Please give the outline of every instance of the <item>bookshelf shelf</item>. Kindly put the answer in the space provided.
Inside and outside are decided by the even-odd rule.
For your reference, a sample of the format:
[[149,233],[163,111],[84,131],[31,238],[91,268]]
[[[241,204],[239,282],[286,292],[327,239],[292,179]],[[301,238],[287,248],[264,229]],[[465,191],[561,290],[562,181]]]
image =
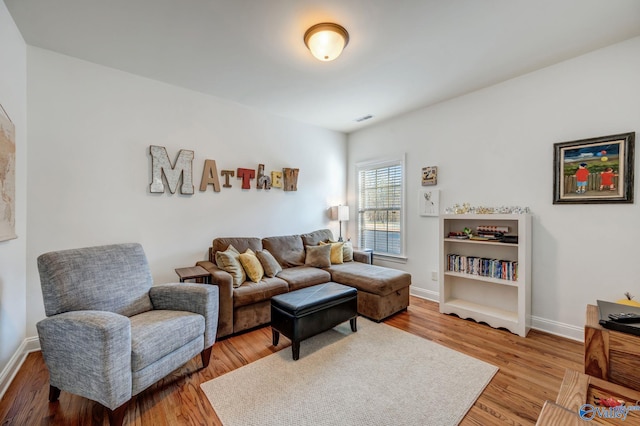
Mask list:
[[518,281],[514,281],[495,278],[458,272],[449,271],[445,271],[445,275],[451,277],[470,278],[474,280],[488,282],[493,283],[499,285],[514,286],[518,287],[519,283]]
[[[523,337],[529,332],[531,321],[531,216],[527,214],[468,214],[463,215],[443,215],[440,219],[441,248],[440,253],[440,313],[455,314],[463,318],[470,318],[497,328],[504,328]],[[470,228],[475,233],[477,226],[496,226],[509,229],[508,235],[518,235],[518,244],[512,244],[489,240],[477,240],[448,238],[449,232],[460,232],[465,228]],[[512,271],[517,270],[517,279],[513,280],[475,274],[468,272],[471,268],[476,268],[478,263],[473,264],[469,259],[498,260]],[[450,270],[450,256],[459,260],[455,270]],[[498,269],[497,277],[503,269]]]

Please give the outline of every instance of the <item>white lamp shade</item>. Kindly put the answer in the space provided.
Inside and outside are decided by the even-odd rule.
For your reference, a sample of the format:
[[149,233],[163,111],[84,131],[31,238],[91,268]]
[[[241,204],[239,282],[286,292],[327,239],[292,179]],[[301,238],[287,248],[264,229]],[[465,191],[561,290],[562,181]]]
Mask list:
[[305,43],[314,57],[321,61],[331,61],[337,58],[341,53],[348,42],[349,38],[348,34],[344,28],[336,24],[330,23],[323,23],[312,26],[306,33],[304,39]]
[[342,205],[338,206],[338,220],[343,221],[348,221],[349,219],[349,207],[347,206]]
[[340,205],[339,206],[335,206],[331,208],[331,220],[348,221],[349,219],[349,206]]

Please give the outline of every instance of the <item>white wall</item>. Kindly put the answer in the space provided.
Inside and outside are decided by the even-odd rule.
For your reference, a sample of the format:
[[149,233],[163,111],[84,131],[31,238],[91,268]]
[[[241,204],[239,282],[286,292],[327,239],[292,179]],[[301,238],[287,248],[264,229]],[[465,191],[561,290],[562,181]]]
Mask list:
[[[407,264],[391,264],[412,273],[414,293],[430,297],[437,296],[438,286],[429,273],[438,266],[438,218],[419,216],[417,201],[421,167],[438,165],[438,185],[432,188],[441,190],[441,210],[456,203],[491,206],[512,205],[529,206],[534,214],[533,233],[533,306],[534,326],[580,338],[584,322],[585,306],[599,299],[617,300],[628,290],[640,300],[640,282],[637,276],[638,251],[635,244],[640,240],[640,211],[637,198],[635,204],[575,205],[553,205],[553,143],[640,130],[640,38],[635,38],[512,80],[401,117],[349,135],[348,153],[349,163],[348,183],[349,203],[355,206],[354,164],[359,161],[406,152],[407,166]],[[357,234],[353,215],[348,231],[353,237]]]
[[[29,46],[28,50],[29,180],[29,235],[27,252],[28,300],[27,334],[36,335],[34,324],[44,316],[36,264],[37,256],[47,251],[102,244],[135,241],[144,246],[156,282],[178,281],[173,268],[193,265],[197,260],[205,259],[212,239],[219,236],[263,236],[302,233],[329,226],[337,233],[337,223],[329,222],[326,210],[329,206],[346,202],[346,135],[291,121],[197,93]],[[198,189],[205,159],[216,160],[218,169],[256,168],[262,162],[268,171],[291,167],[299,168],[298,191],[240,189],[240,180],[232,179],[233,188],[201,193]],[[194,195],[150,194],[151,171],[150,145],[166,146],[172,162],[180,149],[194,150]]]
[[9,362],[25,338],[26,302],[26,283],[25,260],[27,239],[26,226],[26,212],[27,198],[26,194],[27,160],[27,125],[26,114],[27,110],[26,79],[26,45],[6,8],[4,2],[0,2],[0,102],[14,123],[16,131],[16,195],[15,220],[17,239],[0,242],[0,396],[7,375],[12,374],[8,369]]

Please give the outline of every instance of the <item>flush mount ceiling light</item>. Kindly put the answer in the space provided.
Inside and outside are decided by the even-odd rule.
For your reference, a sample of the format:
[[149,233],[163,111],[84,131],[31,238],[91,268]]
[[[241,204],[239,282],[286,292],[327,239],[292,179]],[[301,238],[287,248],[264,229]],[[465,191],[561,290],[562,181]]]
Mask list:
[[305,44],[317,59],[323,61],[331,61],[337,58],[348,43],[349,39],[349,35],[345,28],[335,23],[320,23],[311,27],[305,32],[304,39]]

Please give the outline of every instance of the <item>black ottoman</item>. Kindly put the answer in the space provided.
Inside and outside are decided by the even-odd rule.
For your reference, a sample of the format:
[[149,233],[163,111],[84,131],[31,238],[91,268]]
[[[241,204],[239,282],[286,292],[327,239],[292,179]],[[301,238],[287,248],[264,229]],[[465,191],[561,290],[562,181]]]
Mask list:
[[343,322],[349,320],[352,332],[357,332],[357,289],[332,282],[329,282],[301,289],[272,297],[271,302],[271,321],[273,345],[278,345],[280,332],[292,341],[293,360],[299,360],[300,341],[330,329]]

